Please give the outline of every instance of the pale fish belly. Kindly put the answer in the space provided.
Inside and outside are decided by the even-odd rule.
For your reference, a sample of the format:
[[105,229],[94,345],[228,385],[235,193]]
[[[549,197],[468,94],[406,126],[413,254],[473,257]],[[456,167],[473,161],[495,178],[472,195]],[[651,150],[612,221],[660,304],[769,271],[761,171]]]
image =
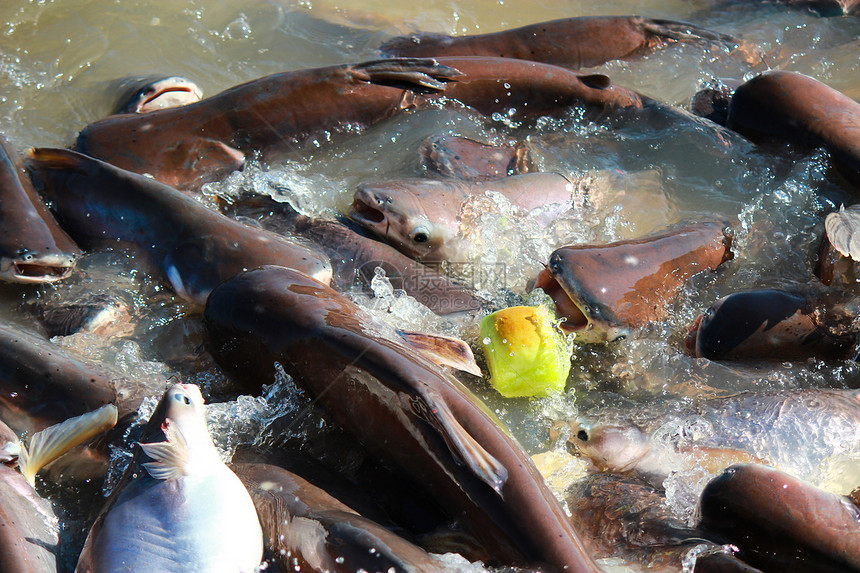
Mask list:
[[243,485],[230,470],[222,466],[203,476],[184,476],[178,479],[158,480],[143,475],[124,490],[106,516],[91,549],[92,571],[114,573],[152,571],[166,572],[249,573],[259,566],[262,558],[262,536],[255,509]]

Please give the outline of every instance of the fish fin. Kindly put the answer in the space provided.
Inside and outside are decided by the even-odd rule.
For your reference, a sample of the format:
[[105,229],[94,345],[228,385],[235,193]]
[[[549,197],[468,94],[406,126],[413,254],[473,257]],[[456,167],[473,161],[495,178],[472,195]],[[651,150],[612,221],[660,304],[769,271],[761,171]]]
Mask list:
[[646,19],[642,26],[645,31],[668,41],[691,42],[701,45],[714,45],[732,50],[738,49],[740,43],[739,40],[729,35],[709,30],[686,23],[660,19]]
[[717,473],[734,464],[741,463],[749,463],[768,464],[768,462],[759,458],[751,453],[741,449],[725,448],[712,448],[697,446],[693,446],[689,448],[680,450],[682,453],[686,453],[692,456],[696,463],[711,473]]
[[444,402],[432,402],[428,404],[424,400],[414,402],[413,405],[419,403],[429,410],[422,415],[425,419],[437,421],[441,426],[440,431],[450,450],[458,456],[470,469],[477,476],[500,494],[502,488],[508,477],[508,472],[504,465],[488,452],[467,432]]
[[117,407],[109,403],[94,411],[61,422],[34,434],[29,441],[29,449],[22,444],[18,459],[18,466],[21,473],[32,487],[35,482],[35,475],[44,466],[83,442],[115,426],[117,419]]
[[392,58],[366,62],[355,65],[352,69],[353,76],[358,80],[381,85],[393,86],[420,92],[433,92],[444,91],[448,82],[455,81],[464,74],[457,69],[439,64],[436,60],[429,58]]
[[612,85],[611,80],[609,77],[603,74],[591,74],[587,75],[582,75],[578,77],[585,85],[597,89],[607,89]]
[[860,206],[852,205],[846,209],[843,204],[838,211],[828,214],[825,220],[825,231],[830,242],[839,253],[856,261],[860,261]]
[[480,368],[476,362],[472,351],[468,344],[458,338],[432,334],[398,330],[398,334],[403,338],[406,343],[429,360],[441,366],[448,366],[481,377],[483,375]]
[[76,171],[85,174],[90,174],[92,169],[92,164],[96,161],[87,156],[67,149],[47,148],[32,148],[25,153],[25,160],[29,166],[36,169],[53,170],[62,170],[66,169]]
[[166,418],[162,428],[167,441],[144,444],[139,444],[146,455],[155,461],[142,464],[152,478],[162,480],[176,478],[186,475],[186,471],[189,461],[189,451],[187,442],[182,433],[170,419]]

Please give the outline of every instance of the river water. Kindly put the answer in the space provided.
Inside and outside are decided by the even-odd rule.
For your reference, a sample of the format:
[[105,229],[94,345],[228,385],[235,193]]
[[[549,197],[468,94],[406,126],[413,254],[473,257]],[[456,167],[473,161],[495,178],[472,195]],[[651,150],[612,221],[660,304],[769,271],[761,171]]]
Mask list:
[[[545,438],[549,420],[587,409],[657,397],[713,395],[754,388],[855,387],[860,373],[853,362],[819,361],[752,365],[724,364],[692,359],[682,352],[685,327],[719,297],[739,290],[768,287],[790,288],[811,284],[814,255],[823,231],[823,214],[852,199],[853,190],[828,177],[827,152],[787,147],[760,149],[735,134],[695,120],[660,125],[614,124],[608,119],[589,120],[576,113],[523,125],[467,113],[433,110],[398,117],[366,130],[312,142],[277,165],[256,166],[206,190],[226,197],[243,187],[254,187],[288,199],[307,214],[330,215],[348,208],[355,185],[367,179],[420,175],[417,147],[429,134],[450,133],[498,142],[508,139],[526,140],[541,170],[561,172],[589,191],[593,209],[588,216],[561,221],[548,232],[528,226],[505,227],[491,210],[473,228],[478,247],[470,264],[485,269],[504,269],[502,290],[484,293],[497,301],[517,299],[557,245],[632,238],[708,212],[734,219],[735,258],[713,274],[692,280],[672,305],[670,318],[629,339],[609,345],[577,346],[566,395],[546,400],[501,400],[485,382],[466,381],[502,416],[532,455],[553,447]],[[860,97],[860,18],[822,17],[809,11],[761,2],[720,3],[703,1],[606,2],[498,0],[427,0],[417,5],[376,0],[238,1],[3,0],[0,11],[0,130],[20,151],[32,146],[70,146],[81,128],[111,112],[119,79],[154,74],[187,76],[210,95],[237,84],[274,72],[375,59],[375,48],[388,37],[418,30],[454,34],[489,32],[555,18],[591,15],[637,15],[685,21],[739,38],[742,48],[734,52],[691,46],[673,46],[633,61],[609,63],[593,70],[666,104],[685,107],[699,87],[718,78],[741,80],[770,68],[807,73],[856,99]],[[73,283],[78,290],[109,288],[127,293],[140,312],[142,323],[131,338],[112,343],[111,361],[152,379],[175,372],[161,363],[174,340],[197,336],[196,318],[165,289],[120,252],[88,256]],[[389,300],[360,300],[400,326],[427,328],[474,338],[475,326],[436,319],[410,305],[390,311]],[[3,317],[24,324],[23,300],[68,296],[71,286],[33,288],[4,285],[0,289]],[[93,352],[91,340],[66,342],[68,346]],[[689,500],[677,502],[680,514],[690,511]],[[204,382],[218,385],[218,376],[207,371]]]

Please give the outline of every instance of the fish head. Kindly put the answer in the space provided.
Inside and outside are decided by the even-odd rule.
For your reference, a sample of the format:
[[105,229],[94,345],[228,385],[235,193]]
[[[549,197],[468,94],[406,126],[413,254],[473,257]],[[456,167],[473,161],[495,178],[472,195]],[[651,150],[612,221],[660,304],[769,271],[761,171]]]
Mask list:
[[557,314],[565,320],[559,325],[566,333],[575,333],[575,340],[586,343],[610,341],[625,337],[629,332],[628,328],[619,323],[613,312],[595,300],[592,300],[574,277],[565,249],[561,248],[552,253],[549,263],[536,279],[534,288],[540,288],[555,301]]
[[185,78],[177,76],[163,78],[161,77],[155,78],[151,77],[130,80],[125,82],[123,94],[114,113],[147,113],[153,111],[186,105],[200,101],[202,97],[202,90],[193,82]]
[[34,284],[39,283],[52,283],[68,278],[71,274],[76,264],[77,254],[54,252],[38,253],[22,247],[13,253],[0,253],[0,281]]
[[403,180],[363,184],[358,187],[348,215],[352,220],[383,238],[387,242],[405,254],[417,260],[428,261],[448,260],[455,257],[458,249],[459,215],[460,201],[454,198],[442,181],[422,180]]
[[205,404],[201,393],[198,387],[192,384],[175,384],[166,391],[166,403],[165,416],[182,427],[189,426],[203,422],[205,428]]
[[569,447],[577,455],[586,457],[601,471],[623,472],[632,470],[650,451],[651,445],[648,435],[632,423],[617,423],[609,424],[595,423],[584,420],[570,421],[571,431],[569,442]]

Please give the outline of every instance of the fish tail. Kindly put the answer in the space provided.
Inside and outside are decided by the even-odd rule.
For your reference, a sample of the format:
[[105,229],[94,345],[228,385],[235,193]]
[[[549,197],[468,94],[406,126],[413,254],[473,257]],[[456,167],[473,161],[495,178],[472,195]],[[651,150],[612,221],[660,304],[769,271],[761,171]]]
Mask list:
[[78,445],[95,436],[113,427],[117,421],[117,408],[110,403],[96,410],[70,419],[33,434],[27,448],[22,444],[18,459],[18,466],[21,473],[32,487],[35,482],[35,475],[43,467]]
[[95,160],[85,155],[67,149],[49,148],[32,148],[25,153],[25,161],[28,167],[32,169],[49,170],[71,170],[86,174],[91,174]]

